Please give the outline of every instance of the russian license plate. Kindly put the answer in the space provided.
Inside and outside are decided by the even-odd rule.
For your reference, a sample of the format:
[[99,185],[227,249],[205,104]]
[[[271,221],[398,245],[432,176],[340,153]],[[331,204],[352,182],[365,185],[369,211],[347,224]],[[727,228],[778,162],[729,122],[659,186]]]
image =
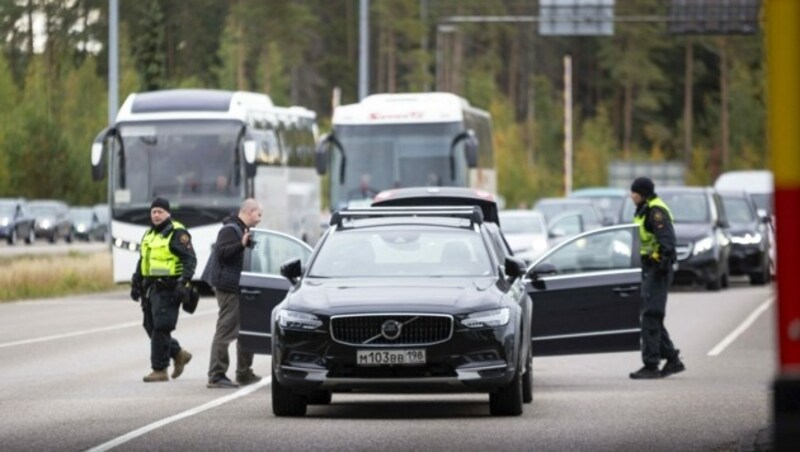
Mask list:
[[426,349],[399,349],[395,350],[357,350],[357,365],[361,366],[407,365],[417,365],[426,363]]

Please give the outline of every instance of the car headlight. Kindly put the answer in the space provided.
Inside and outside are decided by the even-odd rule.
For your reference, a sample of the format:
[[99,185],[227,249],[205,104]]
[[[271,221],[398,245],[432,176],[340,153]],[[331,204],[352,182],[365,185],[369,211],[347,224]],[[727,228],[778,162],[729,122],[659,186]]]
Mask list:
[[736,244],[744,245],[757,244],[762,241],[762,236],[759,232],[749,233],[749,232],[742,236],[735,235],[731,237],[731,241]]
[[43,220],[39,222],[39,225],[42,227],[40,228],[46,229],[50,228],[50,221],[48,220]]
[[697,255],[703,253],[712,249],[713,247],[713,239],[710,237],[706,237],[702,239],[695,242],[692,252],[692,255]]
[[322,326],[323,322],[315,315],[309,313],[287,310],[281,310],[277,315],[278,322],[281,328],[300,330],[314,330]]
[[7,218],[3,218],[1,219],[0,220],[0,226],[4,226],[2,227],[8,226],[9,222],[9,219]]
[[467,328],[475,328],[496,327],[506,325],[510,318],[510,312],[509,308],[501,308],[492,310],[477,312],[470,314],[460,322]]

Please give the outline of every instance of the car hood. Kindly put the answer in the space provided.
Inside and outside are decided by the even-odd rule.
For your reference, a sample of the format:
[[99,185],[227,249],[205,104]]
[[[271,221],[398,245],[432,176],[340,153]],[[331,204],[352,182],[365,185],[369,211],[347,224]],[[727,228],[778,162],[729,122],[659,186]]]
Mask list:
[[541,240],[546,243],[547,237],[541,234],[504,234],[510,248],[515,252],[528,250],[532,248],[534,240]]
[[677,242],[686,242],[695,241],[711,235],[712,233],[712,228],[710,224],[702,223],[675,223],[674,228]]
[[287,308],[332,314],[341,313],[364,312],[365,308],[372,312],[445,312],[454,314],[498,307],[503,294],[497,286],[498,280],[495,276],[482,278],[404,278],[390,279],[354,278],[327,280],[323,279],[308,279],[303,282],[301,288],[290,295]]
[[758,223],[752,222],[754,223],[740,223],[732,224],[729,230],[732,235],[743,235],[749,233],[758,232],[759,228],[758,227]]

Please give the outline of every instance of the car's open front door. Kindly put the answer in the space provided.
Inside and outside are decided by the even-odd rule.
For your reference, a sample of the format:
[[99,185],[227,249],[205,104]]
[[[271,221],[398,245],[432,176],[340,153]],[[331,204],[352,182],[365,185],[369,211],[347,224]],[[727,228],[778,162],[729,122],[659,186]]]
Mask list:
[[581,353],[594,353],[638,350],[640,333],[639,316],[641,301],[641,279],[638,232],[635,225],[622,225],[592,231],[570,238],[540,258],[530,269],[527,289],[533,301],[532,342],[535,356]]
[[240,279],[240,327],[238,340],[244,349],[255,353],[266,354],[271,353],[271,313],[274,307],[283,300],[290,287],[290,282],[280,275],[280,265],[289,260],[299,258],[304,265],[311,253],[311,248],[303,242],[293,237],[270,230],[251,229],[253,246],[245,250],[243,269]]

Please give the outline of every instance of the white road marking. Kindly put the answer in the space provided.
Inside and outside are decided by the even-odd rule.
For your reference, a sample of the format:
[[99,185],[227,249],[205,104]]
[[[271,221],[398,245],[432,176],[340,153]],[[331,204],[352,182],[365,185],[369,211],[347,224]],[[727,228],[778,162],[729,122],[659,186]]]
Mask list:
[[[49,341],[62,339],[96,333],[109,331],[143,325],[141,320],[134,322],[129,322],[98,328],[78,331],[56,335],[47,336],[5,343],[0,343],[0,348],[3,348]],[[201,316],[218,312],[218,308],[213,310],[199,311],[192,315],[187,315],[183,317],[183,321],[196,316]]]
[[717,356],[720,354],[743,333],[754,323],[761,314],[770,308],[776,298],[773,296],[768,299],[761,304],[734,330],[718,344],[708,352],[707,356]]
[[155,422],[120,436],[100,445],[88,450],[87,452],[100,452],[109,450],[166,425],[203,412],[222,405],[233,400],[246,396],[264,387],[268,386],[271,382],[271,377],[265,377],[261,382],[242,388],[234,393],[211,401],[207,403]]

